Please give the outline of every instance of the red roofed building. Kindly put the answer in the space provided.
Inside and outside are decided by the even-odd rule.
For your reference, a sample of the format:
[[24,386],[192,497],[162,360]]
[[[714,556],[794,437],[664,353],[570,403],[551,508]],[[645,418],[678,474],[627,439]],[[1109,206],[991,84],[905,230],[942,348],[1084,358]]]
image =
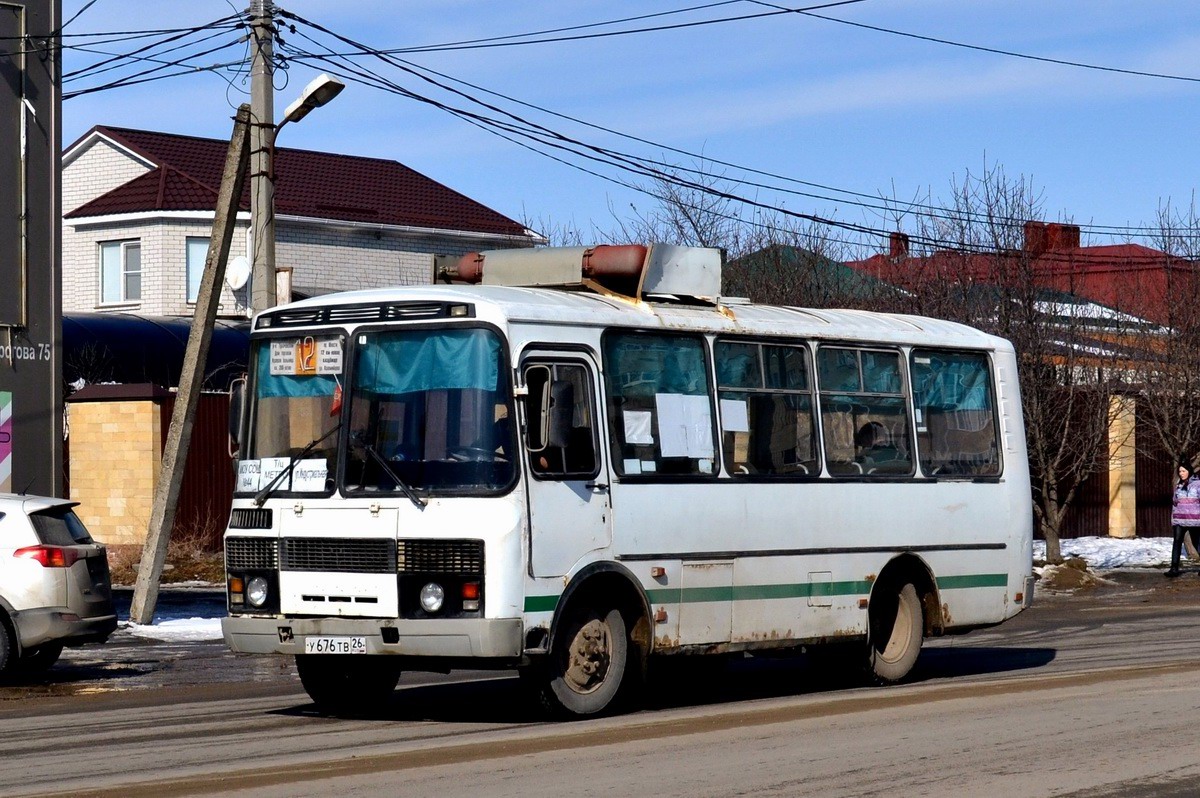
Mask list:
[[846,264],[891,284],[912,289],[925,280],[970,280],[985,284],[997,284],[1009,279],[1033,279],[1039,286],[1069,292],[1122,312],[1161,324],[1170,324],[1168,292],[1176,281],[1195,279],[1195,266],[1191,262],[1139,244],[1080,246],[1080,227],[1075,225],[1030,221],[1025,223],[1022,249],[992,253],[970,253],[942,250],[925,257],[909,256],[908,237],[902,233],[892,233],[889,252]]
[[[66,311],[118,310],[148,315],[189,315],[192,311],[206,252],[228,141],[98,125],[65,150],[63,157],[63,306]],[[532,246],[545,241],[525,226],[393,160],[280,148],[275,157],[277,267],[292,269],[293,292],[302,297],[341,290],[432,282],[434,255],[459,255],[474,250]],[[249,257],[249,185],[242,195],[231,260]],[[235,290],[227,283],[222,290],[221,315],[246,316],[250,286]]]

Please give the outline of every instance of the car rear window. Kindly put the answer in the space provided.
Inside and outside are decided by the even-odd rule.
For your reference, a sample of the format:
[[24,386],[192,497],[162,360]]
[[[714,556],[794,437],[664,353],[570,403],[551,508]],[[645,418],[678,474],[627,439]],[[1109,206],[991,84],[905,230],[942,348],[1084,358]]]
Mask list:
[[45,545],[65,546],[92,543],[93,541],[85,526],[70,508],[53,508],[47,510],[31,513],[29,517],[41,542]]

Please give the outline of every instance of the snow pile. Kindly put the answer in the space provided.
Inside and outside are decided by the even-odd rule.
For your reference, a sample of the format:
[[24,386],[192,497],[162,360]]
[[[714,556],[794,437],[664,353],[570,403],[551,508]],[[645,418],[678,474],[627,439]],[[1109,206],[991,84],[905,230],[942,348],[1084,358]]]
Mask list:
[[[1122,539],[1106,537],[1082,537],[1060,541],[1063,558],[1078,557],[1084,559],[1091,569],[1108,569],[1128,567],[1164,567],[1170,562],[1172,539],[1167,537]],[[1034,540],[1033,545],[1033,560],[1045,561],[1045,542]]]
[[177,642],[192,642],[222,639],[220,618],[203,618],[195,617],[186,619],[166,620],[150,625],[141,625],[130,622],[125,627],[130,634],[139,637],[162,641]]

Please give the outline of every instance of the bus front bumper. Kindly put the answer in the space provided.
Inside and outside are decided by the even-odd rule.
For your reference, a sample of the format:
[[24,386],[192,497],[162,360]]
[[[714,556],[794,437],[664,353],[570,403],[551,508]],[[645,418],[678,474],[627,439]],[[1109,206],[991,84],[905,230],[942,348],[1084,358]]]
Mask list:
[[522,654],[522,623],[520,619],[422,619],[418,620],[343,618],[332,617],[295,619],[272,617],[228,616],[221,621],[225,643],[235,652],[250,653],[305,654],[305,639],[312,637],[365,638],[367,654],[461,658],[487,658],[516,657]]

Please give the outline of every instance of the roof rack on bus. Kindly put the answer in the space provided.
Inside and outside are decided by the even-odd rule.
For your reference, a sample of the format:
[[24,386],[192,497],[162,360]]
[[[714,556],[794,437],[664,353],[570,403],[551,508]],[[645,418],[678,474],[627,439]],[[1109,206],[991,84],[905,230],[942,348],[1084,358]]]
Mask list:
[[605,295],[614,295],[636,301],[664,298],[689,299],[716,304],[720,295],[722,250],[655,243],[647,245],[600,245],[593,247],[557,247],[508,249],[469,253],[460,257],[438,256],[435,272],[439,280],[494,285],[592,290]]

